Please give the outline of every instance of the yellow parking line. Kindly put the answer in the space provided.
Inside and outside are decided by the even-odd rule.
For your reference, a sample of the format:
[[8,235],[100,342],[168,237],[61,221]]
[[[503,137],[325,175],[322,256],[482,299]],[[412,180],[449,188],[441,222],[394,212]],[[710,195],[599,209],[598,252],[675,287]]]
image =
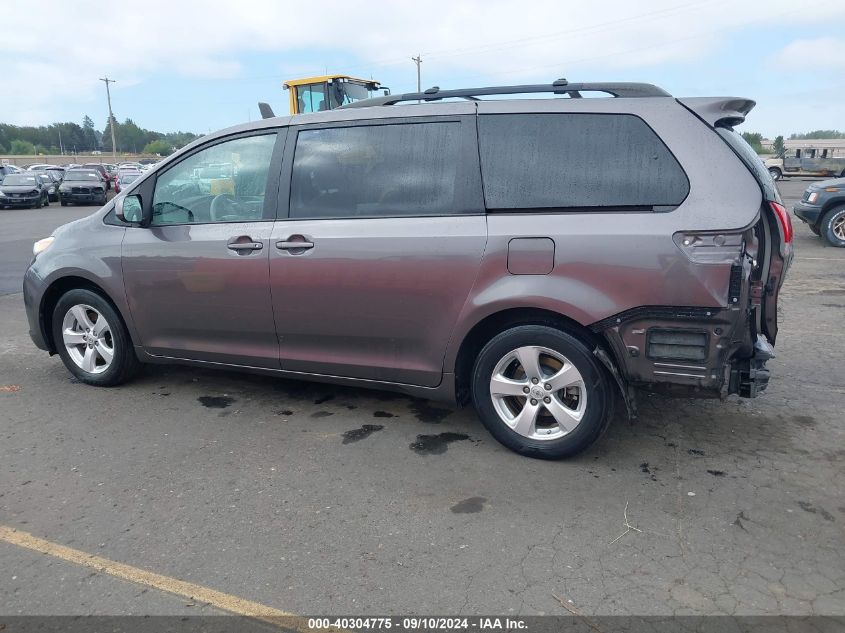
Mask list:
[[235,614],[290,628],[306,630],[305,619],[293,614],[206,587],[141,569],[42,539],[27,532],[0,524],[0,540],[8,543],[93,569],[132,582],[213,606],[219,609]]

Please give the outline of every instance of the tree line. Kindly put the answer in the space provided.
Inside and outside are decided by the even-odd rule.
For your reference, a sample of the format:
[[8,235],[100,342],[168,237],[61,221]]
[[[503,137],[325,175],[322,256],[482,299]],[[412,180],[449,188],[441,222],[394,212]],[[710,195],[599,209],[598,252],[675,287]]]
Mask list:
[[[845,139],[845,133],[838,130],[816,130],[806,133],[793,133],[789,136],[789,140],[837,139]],[[753,132],[743,132],[742,136],[751,147],[759,154],[768,152],[762,147],[763,136],[761,133]],[[783,135],[779,135],[773,141],[772,152],[781,158],[785,153],[785,144]]]
[[85,115],[81,125],[73,122],[54,123],[46,126],[18,126],[0,123],[0,154],[10,154],[17,155],[89,153],[95,151],[112,152],[111,124],[114,123],[116,142],[116,151],[123,153],[147,153],[167,155],[196,139],[198,135],[188,132],[180,132],[163,133],[142,128],[128,118],[122,123],[116,121],[107,121],[103,132],[98,131],[92,119]]

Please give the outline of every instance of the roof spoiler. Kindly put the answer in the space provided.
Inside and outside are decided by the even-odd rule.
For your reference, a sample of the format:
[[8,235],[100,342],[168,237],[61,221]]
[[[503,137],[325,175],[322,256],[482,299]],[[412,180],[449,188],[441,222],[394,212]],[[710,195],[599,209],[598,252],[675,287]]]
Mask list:
[[736,97],[693,97],[691,98],[679,98],[678,101],[711,126],[732,127],[743,123],[747,115],[757,103],[751,99]]
[[276,117],[271,107],[268,103],[264,102],[259,102],[258,104],[259,110],[261,114],[263,119],[267,119]]

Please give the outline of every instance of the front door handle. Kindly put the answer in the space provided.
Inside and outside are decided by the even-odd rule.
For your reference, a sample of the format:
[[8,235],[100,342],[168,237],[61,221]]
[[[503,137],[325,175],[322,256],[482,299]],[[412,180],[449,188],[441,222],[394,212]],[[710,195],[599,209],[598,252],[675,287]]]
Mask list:
[[294,235],[285,240],[276,242],[276,248],[282,250],[295,251],[300,250],[304,251],[314,247],[314,243],[306,240],[306,238],[300,235]]
[[240,236],[242,237],[234,238],[227,243],[227,248],[234,251],[241,253],[249,251],[261,250],[263,247],[263,243],[259,241],[255,241],[251,238],[246,236]]

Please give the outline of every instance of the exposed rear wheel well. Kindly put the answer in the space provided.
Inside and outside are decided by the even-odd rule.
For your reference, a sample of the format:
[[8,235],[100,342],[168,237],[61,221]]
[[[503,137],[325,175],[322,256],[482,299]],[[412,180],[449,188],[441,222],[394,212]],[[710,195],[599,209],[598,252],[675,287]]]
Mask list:
[[40,322],[45,340],[51,353],[57,352],[53,338],[52,317],[56,305],[62,295],[71,290],[78,289],[84,289],[89,290],[99,295],[111,305],[120,316],[120,311],[106,292],[98,285],[86,279],[79,277],[70,276],[57,279],[46,291],[42,300],[40,312]]
[[552,311],[535,308],[516,308],[502,311],[487,317],[474,326],[463,340],[459,349],[455,366],[456,393],[459,403],[466,404],[469,400],[471,375],[475,361],[484,345],[499,333],[518,325],[542,325],[562,330],[580,340],[592,351],[598,346],[606,347],[603,341],[588,329],[572,319]]

